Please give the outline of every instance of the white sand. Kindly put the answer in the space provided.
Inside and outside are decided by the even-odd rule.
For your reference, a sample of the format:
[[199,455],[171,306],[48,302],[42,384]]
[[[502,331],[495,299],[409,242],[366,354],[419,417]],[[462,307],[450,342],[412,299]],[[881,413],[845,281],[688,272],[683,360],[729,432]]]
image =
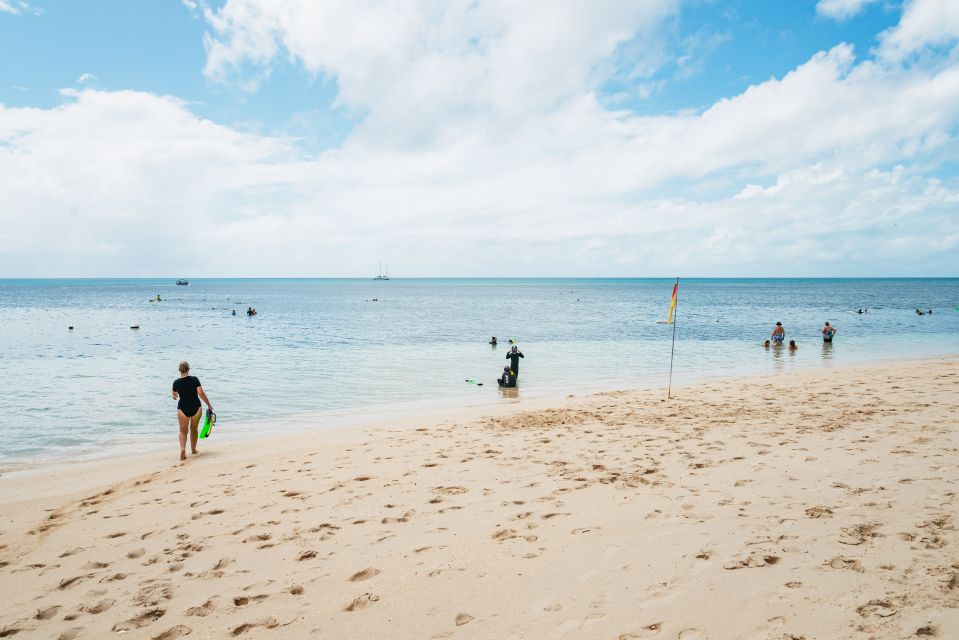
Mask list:
[[957,531],[959,359],[942,359],[686,386],[668,403],[660,391],[610,393],[570,399],[558,407],[412,428],[375,428],[325,434],[290,442],[219,446],[215,436],[197,457],[178,465],[174,433],[169,453],[0,477],[0,636],[52,638],[230,638],[406,638],[789,639],[959,637],[959,537]]

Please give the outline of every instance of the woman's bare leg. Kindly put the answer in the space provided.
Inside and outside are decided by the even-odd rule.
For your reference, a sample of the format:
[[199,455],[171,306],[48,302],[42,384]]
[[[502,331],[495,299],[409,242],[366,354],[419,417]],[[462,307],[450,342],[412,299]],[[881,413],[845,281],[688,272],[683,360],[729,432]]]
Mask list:
[[191,450],[192,454],[197,454],[198,429],[198,424],[203,414],[203,411],[198,411],[194,417],[190,419],[190,436]]
[[177,417],[179,425],[180,460],[185,460],[186,456],[185,451],[187,434],[190,421],[190,418],[185,415],[182,411],[178,410],[177,413]]

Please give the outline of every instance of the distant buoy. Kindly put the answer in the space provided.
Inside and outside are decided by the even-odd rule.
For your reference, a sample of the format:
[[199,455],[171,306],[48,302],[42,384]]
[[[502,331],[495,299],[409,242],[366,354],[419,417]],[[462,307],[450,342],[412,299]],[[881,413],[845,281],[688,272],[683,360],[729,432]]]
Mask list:
[[68,330],[74,330],[74,326],[70,325],[69,327],[68,325]]

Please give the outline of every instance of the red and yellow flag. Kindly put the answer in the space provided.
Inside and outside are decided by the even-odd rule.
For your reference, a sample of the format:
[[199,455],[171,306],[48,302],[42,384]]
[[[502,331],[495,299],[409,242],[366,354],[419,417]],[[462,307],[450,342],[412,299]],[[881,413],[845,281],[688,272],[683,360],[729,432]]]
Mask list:
[[676,282],[673,289],[672,294],[671,300],[669,308],[668,317],[667,323],[673,323],[673,316],[675,309],[677,305],[677,301],[678,287],[679,279],[677,278]]

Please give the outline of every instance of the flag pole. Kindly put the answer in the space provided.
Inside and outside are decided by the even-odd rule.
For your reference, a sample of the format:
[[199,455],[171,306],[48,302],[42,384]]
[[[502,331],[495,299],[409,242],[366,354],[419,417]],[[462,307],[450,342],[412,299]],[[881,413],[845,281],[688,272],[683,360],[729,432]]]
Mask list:
[[667,399],[671,398],[671,382],[673,370],[676,330],[676,322],[678,319],[678,287],[679,279],[677,276],[676,281],[676,305],[673,311],[673,329],[672,340],[671,355],[669,377],[668,390]]

